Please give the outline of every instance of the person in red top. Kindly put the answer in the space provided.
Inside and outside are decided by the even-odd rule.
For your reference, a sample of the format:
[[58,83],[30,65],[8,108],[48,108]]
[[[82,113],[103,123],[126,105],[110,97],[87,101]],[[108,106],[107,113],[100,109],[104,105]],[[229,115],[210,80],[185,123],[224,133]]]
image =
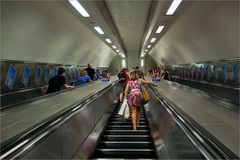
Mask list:
[[123,70],[118,74],[119,82],[120,91],[119,96],[119,101],[122,102],[123,102],[125,88],[130,79],[129,76],[129,70],[127,68],[123,68],[125,69],[121,69]]

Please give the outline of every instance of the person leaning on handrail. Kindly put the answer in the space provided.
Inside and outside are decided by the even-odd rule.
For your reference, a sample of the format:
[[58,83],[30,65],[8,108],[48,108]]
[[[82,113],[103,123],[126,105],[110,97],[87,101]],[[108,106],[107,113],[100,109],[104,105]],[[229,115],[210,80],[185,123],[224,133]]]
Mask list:
[[74,87],[67,84],[66,82],[65,73],[65,69],[63,67],[59,67],[61,68],[58,68],[58,75],[55,76],[50,79],[48,83],[46,94],[54,93],[55,92],[60,91],[62,87],[66,89],[70,88],[74,88]]

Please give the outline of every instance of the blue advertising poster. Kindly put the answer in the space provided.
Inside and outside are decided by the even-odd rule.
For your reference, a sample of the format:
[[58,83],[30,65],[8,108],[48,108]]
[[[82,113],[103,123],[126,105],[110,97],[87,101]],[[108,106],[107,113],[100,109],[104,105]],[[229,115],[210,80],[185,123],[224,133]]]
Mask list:
[[39,84],[40,82],[41,74],[42,70],[41,70],[40,66],[37,66],[35,74],[35,80],[36,84]]
[[8,73],[5,81],[5,85],[9,87],[8,88],[12,90],[14,83],[14,82],[16,75],[17,71],[15,67],[11,64],[10,63]]
[[218,71],[217,66],[218,65],[214,64],[213,69],[214,76],[214,80],[217,81],[218,79]]
[[54,76],[57,75],[58,75],[58,70],[56,66],[54,69]]
[[238,82],[240,80],[239,77],[239,68],[238,64],[234,63],[236,64],[233,64],[232,68],[234,76],[235,81]]
[[46,82],[48,82],[50,74],[50,70],[48,66],[46,66],[44,78],[45,83]]
[[29,66],[26,66],[24,70],[23,76],[21,80],[22,84],[26,87],[28,86],[29,79],[30,77],[30,73],[31,71]]
[[224,82],[227,81],[228,77],[227,69],[227,65],[225,64],[223,64],[222,67],[222,74]]
[[210,70],[208,64],[205,68],[206,79],[209,80],[210,80]]

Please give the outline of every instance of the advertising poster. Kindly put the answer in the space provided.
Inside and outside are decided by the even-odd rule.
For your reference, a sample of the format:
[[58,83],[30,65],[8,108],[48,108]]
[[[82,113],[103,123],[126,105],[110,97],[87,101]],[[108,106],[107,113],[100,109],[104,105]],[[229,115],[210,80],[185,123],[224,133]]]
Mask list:
[[30,77],[30,73],[31,71],[29,66],[26,66],[24,70],[24,72],[21,80],[22,84],[26,87],[28,86],[29,79]]
[[41,71],[42,71],[40,67],[41,66],[37,66],[35,74],[35,80],[36,84],[38,84],[39,86],[41,75]]
[[58,75],[58,70],[56,66],[54,69],[54,76]]
[[240,77],[239,74],[239,68],[238,64],[234,63],[236,64],[233,64],[232,68],[234,76],[235,83],[236,81],[237,83],[240,79],[238,78]]
[[5,85],[10,89],[12,90],[14,83],[14,79],[15,81],[17,71],[15,67],[11,64],[10,63],[8,73],[5,81]]
[[222,67],[222,72],[223,80],[225,83],[228,79],[227,65],[225,64],[223,64]]
[[217,66],[218,65],[214,64],[213,69],[214,76],[214,80],[217,81],[218,79],[218,71]]
[[46,66],[44,78],[45,83],[46,82],[48,82],[50,74],[50,70],[48,66]]

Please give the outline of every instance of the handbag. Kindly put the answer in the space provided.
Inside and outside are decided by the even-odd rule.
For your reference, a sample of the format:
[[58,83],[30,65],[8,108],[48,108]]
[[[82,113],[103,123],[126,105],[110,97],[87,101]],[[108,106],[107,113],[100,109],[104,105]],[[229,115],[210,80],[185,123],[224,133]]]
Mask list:
[[127,99],[125,98],[122,104],[118,113],[118,115],[123,116],[124,112],[126,106],[128,106]]
[[130,115],[129,110],[129,108],[128,103],[125,107],[124,114],[124,119],[128,119]]
[[146,89],[142,84],[141,82],[141,86],[140,84],[141,88],[141,89],[143,96],[143,102],[142,102],[144,105],[148,103],[150,99],[150,97]]

